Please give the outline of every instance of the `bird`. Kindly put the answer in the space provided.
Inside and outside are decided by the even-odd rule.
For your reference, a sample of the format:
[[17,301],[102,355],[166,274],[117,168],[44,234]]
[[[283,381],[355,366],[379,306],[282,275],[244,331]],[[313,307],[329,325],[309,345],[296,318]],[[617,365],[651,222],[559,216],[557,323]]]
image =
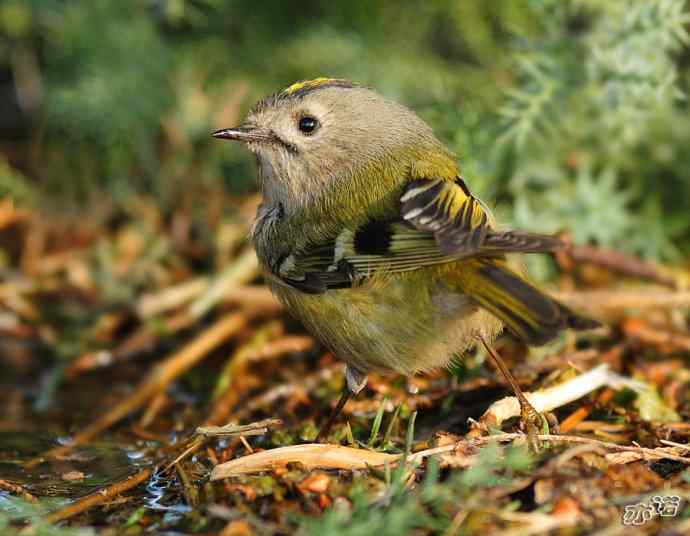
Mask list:
[[585,330],[597,327],[599,322],[579,314],[547,295],[528,280],[516,254],[553,252],[565,246],[556,236],[500,228],[487,204],[472,193],[453,154],[414,111],[364,85],[343,79],[322,77],[295,83],[256,102],[240,126],[213,131],[214,138],[242,142],[255,155],[262,197],[250,235],[269,287],[292,315],[345,365],[345,389],[317,440],[325,439],[346,402],[364,388],[370,371],[392,371],[407,376],[447,366],[482,343],[514,391],[520,403],[522,420],[533,437],[540,418],[491,344],[505,328],[528,345],[544,345],[565,329]]

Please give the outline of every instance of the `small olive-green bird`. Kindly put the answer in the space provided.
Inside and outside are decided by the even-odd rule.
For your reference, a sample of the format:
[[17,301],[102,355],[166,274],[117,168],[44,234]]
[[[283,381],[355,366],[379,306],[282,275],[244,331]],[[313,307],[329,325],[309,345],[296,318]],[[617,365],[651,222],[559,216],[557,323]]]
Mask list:
[[529,345],[542,345],[564,328],[587,329],[597,325],[539,291],[508,263],[507,254],[548,252],[561,247],[561,242],[550,236],[498,229],[487,206],[474,196],[461,175],[454,155],[435,137],[430,127],[409,109],[361,85],[338,79],[321,78],[297,83],[256,103],[241,126],[217,131],[215,137],[244,142],[256,156],[263,197],[250,235],[272,290],[294,316],[335,355],[346,362],[347,390],[335,412],[341,409],[349,395],[358,393],[365,385],[369,370],[391,370],[407,375],[446,365],[482,340],[491,342],[504,326]]

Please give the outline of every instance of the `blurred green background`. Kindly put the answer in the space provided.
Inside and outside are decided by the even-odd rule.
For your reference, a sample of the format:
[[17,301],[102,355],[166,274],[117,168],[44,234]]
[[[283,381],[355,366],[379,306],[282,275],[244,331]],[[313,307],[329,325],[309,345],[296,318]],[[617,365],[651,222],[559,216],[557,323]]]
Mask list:
[[50,211],[79,210],[104,193],[121,204],[135,196],[152,195],[162,207],[173,207],[180,194],[200,187],[244,193],[255,189],[253,165],[245,151],[210,138],[212,129],[233,125],[256,99],[300,79],[328,76],[349,78],[370,85],[416,109],[457,153],[468,184],[498,210],[501,220],[524,228],[550,232],[569,229],[577,242],[591,242],[671,262],[683,262],[690,251],[690,119],[687,96],[690,69],[688,5],[682,0],[477,0],[413,2],[318,2],[189,0],[1,0],[0,11],[0,195],[13,197],[15,204]]

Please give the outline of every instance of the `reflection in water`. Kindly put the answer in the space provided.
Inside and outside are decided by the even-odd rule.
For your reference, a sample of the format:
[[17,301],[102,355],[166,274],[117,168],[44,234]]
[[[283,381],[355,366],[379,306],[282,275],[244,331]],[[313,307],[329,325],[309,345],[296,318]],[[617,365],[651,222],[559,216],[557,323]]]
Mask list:
[[65,440],[47,436],[39,432],[14,431],[0,433],[0,478],[19,484],[32,494],[43,497],[65,497],[71,499],[78,498],[125,478],[144,467],[150,465],[150,461],[140,451],[124,449],[113,444],[100,441],[90,445],[76,448],[72,453],[61,458],[48,460],[30,469],[25,468],[25,463],[61,443]]
[[[45,434],[22,431],[18,432],[0,432],[0,478],[23,486],[27,491],[41,499],[39,508],[0,491],[0,510],[11,517],[25,520],[40,519],[47,511],[57,509],[76,499],[124,479],[145,467],[152,465],[153,461],[146,451],[123,448],[105,441],[100,441],[88,446],[79,447],[63,458],[48,460],[30,469],[25,469],[25,463],[59,444],[64,444],[65,438],[50,437]],[[183,521],[192,508],[185,504],[176,477],[155,470],[145,488],[140,488],[138,498],[145,508],[162,513],[160,518],[148,530],[156,532],[164,527],[172,527]]]
[[170,525],[182,520],[184,514],[189,512],[193,509],[184,503],[166,504],[162,504],[166,497],[175,497],[178,495],[175,490],[170,489],[174,484],[173,480],[162,475],[160,471],[155,471],[151,477],[146,488],[147,496],[144,500],[147,507],[153,510],[164,511],[166,512],[163,519],[163,524]]

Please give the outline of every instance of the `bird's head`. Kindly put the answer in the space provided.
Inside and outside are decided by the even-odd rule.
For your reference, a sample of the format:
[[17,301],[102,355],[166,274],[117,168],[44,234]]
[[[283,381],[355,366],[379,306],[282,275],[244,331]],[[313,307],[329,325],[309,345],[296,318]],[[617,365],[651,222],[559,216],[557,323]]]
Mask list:
[[428,126],[414,112],[368,88],[341,79],[320,78],[296,83],[258,102],[239,127],[218,130],[213,135],[218,138],[243,142],[257,157],[264,195],[268,200],[282,203],[288,210],[326,200],[337,207],[346,204],[344,197],[352,196],[365,198],[380,195],[402,181],[407,166],[416,159],[425,159],[428,153],[448,155],[448,151],[436,139]]

